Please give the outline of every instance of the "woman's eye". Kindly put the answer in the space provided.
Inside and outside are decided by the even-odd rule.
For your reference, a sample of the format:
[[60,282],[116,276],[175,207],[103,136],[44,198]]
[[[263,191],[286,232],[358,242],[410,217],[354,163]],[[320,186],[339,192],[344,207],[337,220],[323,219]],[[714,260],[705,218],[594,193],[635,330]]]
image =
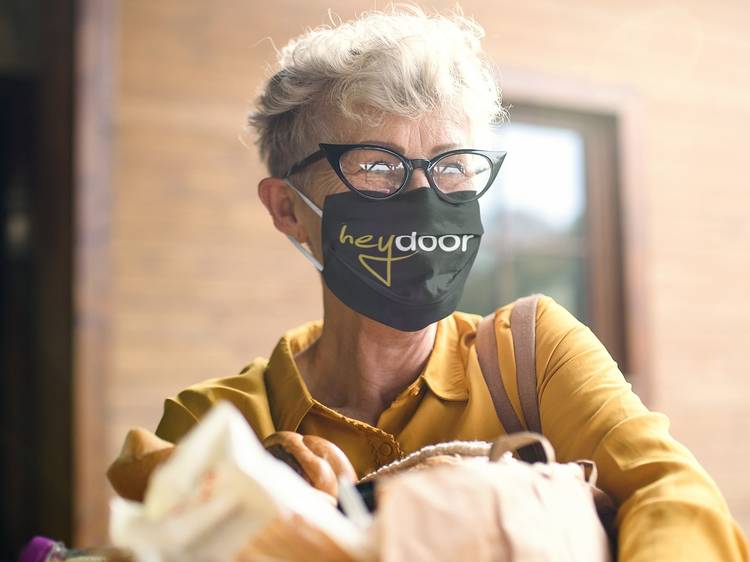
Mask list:
[[360,166],[361,169],[366,172],[391,172],[395,170],[400,165],[394,165],[394,164],[382,161],[372,162],[361,163]]
[[466,171],[461,163],[456,162],[454,163],[442,164],[436,167],[437,173],[445,175],[454,174],[458,174],[465,175]]

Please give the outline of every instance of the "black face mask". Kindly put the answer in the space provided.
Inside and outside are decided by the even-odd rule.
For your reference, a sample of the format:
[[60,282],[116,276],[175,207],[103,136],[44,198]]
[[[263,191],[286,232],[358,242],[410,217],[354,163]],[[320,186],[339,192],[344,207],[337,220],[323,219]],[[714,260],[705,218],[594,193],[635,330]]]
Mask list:
[[[483,232],[477,200],[458,205],[441,200],[431,188],[420,188],[383,201],[368,200],[352,192],[337,193],[326,197],[322,214],[322,239],[324,263],[322,267],[296,240],[290,238],[322,272],[326,285],[347,306],[368,317],[402,331],[416,331],[451,314],[455,310],[477,253]],[[303,194],[303,200],[321,215],[319,209]]]

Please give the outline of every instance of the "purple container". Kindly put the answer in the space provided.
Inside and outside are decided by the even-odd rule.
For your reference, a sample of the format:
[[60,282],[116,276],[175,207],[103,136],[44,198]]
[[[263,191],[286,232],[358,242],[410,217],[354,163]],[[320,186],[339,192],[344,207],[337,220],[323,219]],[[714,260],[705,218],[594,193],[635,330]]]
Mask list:
[[51,552],[58,543],[55,541],[46,537],[38,536],[34,536],[25,547],[19,556],[18,562],[46,562]]

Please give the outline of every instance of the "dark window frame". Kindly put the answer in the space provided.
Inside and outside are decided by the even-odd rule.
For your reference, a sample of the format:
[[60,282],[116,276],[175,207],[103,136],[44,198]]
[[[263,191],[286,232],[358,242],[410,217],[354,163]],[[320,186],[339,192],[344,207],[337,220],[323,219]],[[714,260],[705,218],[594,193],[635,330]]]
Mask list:
[[[585,307],[588,325],[618,363],[621,371],[628,374],[632,363],[628,350],[625,261],[620,177],[618,116],[614,113],[579,110],[525,102],[520,99],[505,99],[505,105],[510,108],[510,122],[575,130],[583,139],[585,174],[586,217],[584,239],[586,255]],[[555,247],[550,247],[550,255],[555,254]]]

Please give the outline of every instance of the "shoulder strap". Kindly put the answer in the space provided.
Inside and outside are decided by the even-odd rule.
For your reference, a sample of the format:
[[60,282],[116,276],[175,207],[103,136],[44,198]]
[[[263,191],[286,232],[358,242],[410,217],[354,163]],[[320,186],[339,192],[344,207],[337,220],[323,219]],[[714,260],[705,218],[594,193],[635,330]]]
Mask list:
[[494,325],[495,313],[483,317],[477,329],[476,348],[480,367],[492,399],[498,417],[507,434],[525,431],[511,404],[510,400],[502,380],[499,363]]
[[[536,384],[535,359],[535,317],[539,294],[534,294],[517,300],[511,312],[511,333],[513,340],[518,390],[523,414],[529,430],[541,433],[541,429]],[[499,419],[508,435],[525,430],[514,410],[502,381],[494,324],[495,313],[482,318],[477,329],[476,342],[476,349],[481,370],[489,391]],[[540,459],[543,452],[540,447],[532,446],[518,451],[523,460],[530,462]]]
[[528,430],[538,433],[542,433],[539,411],[535,362],[535,332],[536,310],[540,294],[534,294],[517,300],[511,312],[510,324],[514,350],[518,391],[522,409]]

